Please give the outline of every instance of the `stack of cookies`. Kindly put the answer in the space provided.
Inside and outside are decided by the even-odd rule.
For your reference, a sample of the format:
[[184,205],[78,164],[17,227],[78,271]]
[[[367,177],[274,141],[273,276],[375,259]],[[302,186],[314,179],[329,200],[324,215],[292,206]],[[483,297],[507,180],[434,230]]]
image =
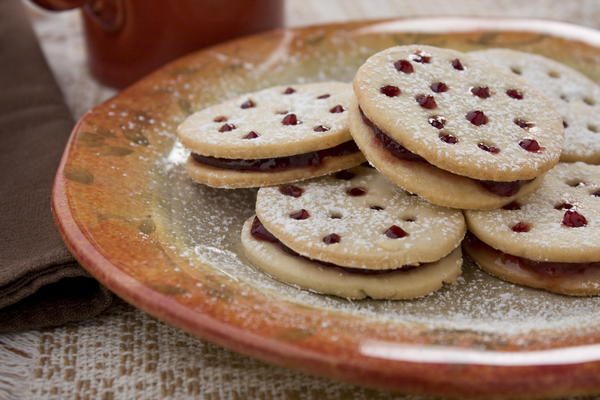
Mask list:
[[256,212],[242,227],[242,244],[251,263],[277,280],[305,289],[346,298],[407,299],[424,296],[457,279],[462,269],[461,246],[484,271],[510,282],[569,295],[600,295],[600,167],[582,162],[556,165],[560,161],[600,162],[600,137],[594,137],[600,125],[600,88],[571,68],[539,56],[501,49],[467,53],[421,45],[393,47],[373,55],[358,69],[353,84],[330,82],[276,87],[245,95],[191,115],[177,130],[182,143],[192,151],[186,167],[192,180],[218,188],[258,188]]

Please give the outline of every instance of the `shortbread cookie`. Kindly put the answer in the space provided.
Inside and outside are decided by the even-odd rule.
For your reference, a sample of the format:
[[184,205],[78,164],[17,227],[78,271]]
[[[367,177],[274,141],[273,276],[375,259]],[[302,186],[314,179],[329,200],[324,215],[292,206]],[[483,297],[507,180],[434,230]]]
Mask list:
[[348,132],[347,111],[352,93],[351,85],[338,82],[329,82],[275,87],[247,94],[192,114],[178,127],[178,135],[183,144],[191,150],[187,168],[192,178],[201,183],[217,187],[253,187],[294,181],[323,175],[360,164],[364,160]]
[[559,158],[563,141],[562,119],[543,95],[520,78],[478,58],[452,50],[419,45],[392,47],[372,56],[359,69],[354,80],[354,90],[359,105],[366,118],[397,146],[417,155],[440,169],[477,180],[506,182],[529,180],[536,178],[556,164]]
[[561,63],[542,56],[508,49],[490,49],[470,53],[473,55],[494,63],[515,74],[519,75],[540,91],[552,101],[562,117],[565,130],[565,141],[561,159],[568,162],[583,161],[596,164],[600,163],[600,86],[579,72]]
[[356,143],[368,160],[383,174],[393,182],[409,192],[417,194],[431,203],[447,207],[463,209],[493,209],[498,208],[534,191],[541,184],[542,176],[530,181],[516,182],[506,182],[480,181],[443,170],[427,162],[422,158],[410,152],[400,150],[399,146],[385,146],[392,143],[388,140],[381,140],[381,135],[373,125],[362,115],[355,101],[350,107],[349,114],[349,120],[350,128]]
[[470,232],[482,243],[474,245],[466,245],[466,249],[484,270],[502,278],[513,282],[567,294],[600,294],[600,206],[600,167],[579,162],[571,164],[560,164],[546,174],[543,183],[538,191],[498,210],[488,211],[465,211]]
[[358,167],[331,176],[291,185],[263,188],[258,191],[256,209],[257,216],[267,229],[286,246],[305,257],[346,267],[375,270],[396,269],[404,266],[435,262],[446,256],[459,246],[466,229],[462,212],[433,205],[398,188],[372,168]]
[[333,295],[350,299],[362,299],[368,297],[375,299],[410,299],[424,296],[441,288],[444,283],[453,283],[461,273],[462,259],[460,248],[455,249],[446,257],[439,261],[414,268],[409,268],[387,271],[366,271],[340,267],[315,261],[293,253],[272,236],[256,235],[259,221],[256,217],[251,217],[244,225],[242,232],[242,243],[246,255],[255,266],[274,278],[288,284],[319,293]]

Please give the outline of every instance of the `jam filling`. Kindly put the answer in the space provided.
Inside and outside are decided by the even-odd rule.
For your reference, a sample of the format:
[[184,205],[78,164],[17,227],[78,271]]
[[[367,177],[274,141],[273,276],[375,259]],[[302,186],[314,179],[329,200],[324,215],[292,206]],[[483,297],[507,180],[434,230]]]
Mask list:
[[496,256],[498,260],[504,264],[511,265],[515,265],[521,268],[535,273],[548,278],[558,278],[571,276],[584,273],[591,268],[600,268],[600,262],[582,263],[548,262],[536,261],[504,253],[484,243],[470,233],[466,236],[466,245],[490,253]]
[[[361,109],[359,109],[363,121],[371,130],[377,141],[388,151],[397,158],[406,161],[428,163],[424,158],[410,151],[390,137],[372,122],[366,116]],[[521,180],[509,182],[503,182],[472,179],[486,190],[501,197],[509,197],[518,193],[522,186],[532,181],[530,180]]]
[[[255,216],[252,224],[250,230],[251,235],[256,239],[260,241],[264,241],[276,244],[283,250],[290,255],[304,259],[319,264],[324,267],[336,269],[341,272],[364,275],[379,275],[393,273],[403,273],[418,267],[419,266],[403,266],[402,268],[391,270],[372,270],[356,268],[344,267],[331,263],[310,259],[301,255],[283,244],[265,228],[259,219]],[[422,263],[421,267],[425,267],[427,265]]]
[[199,163],[223,169],[243,171],[276,172],[296,168],[320,166],[325,158],[330,157],[342,156],[355,153],[359,151],[354,141],[348,141],[334,147],[317,151],[296,155],[283,157],[259,159],[232,159],[204,156],[196,153],[192,153],[192,158]]

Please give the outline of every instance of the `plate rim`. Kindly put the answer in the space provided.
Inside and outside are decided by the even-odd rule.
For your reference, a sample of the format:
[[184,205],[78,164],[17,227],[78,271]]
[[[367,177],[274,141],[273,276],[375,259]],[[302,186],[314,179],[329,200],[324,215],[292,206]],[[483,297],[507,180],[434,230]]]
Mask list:
[[[587,383],[586,388],[594,388],[592,393],[600,392],[600,345],[558,347],[553,351],[560,357],[575,357],[573,362],[559,362],[553,357],[540,358],[540,352],[533,350],[516,351],[521,357],[522,363],[507,365],[494,357],[499,353],[508,353],[488,350],[466,353],[459,346],[446,348],[464,353],[464,358],[457,353],[452,361],[443,358],[445,353],[442,349],[431,345],[419,346],[431,350],[441,350],[442,358],[420,359],[395,352],[396,357],[376,358],[375,362],[390,362],[398,368],[384,373],[370,363],[361,364],[361,360],[339,358],[251,332],[229,324],[211,316],[194,311],[171,297],[145,285],[123,271],[102,254],[80,228],[71,211],[67,194],[64,170],[80,126],[90,110],[77,123],[71,133],[54,179],[52,191],[52,213],[60,233],[69,250],[80,264],[94,277],[122,299],[156,318],[191,334],[239,353],[245,354],[277,365],[291,367],[315,375],[322,375],[368,386],[422,393],[447,393],[420,387],[424,384],[436,384],[430,373],[428,379],[415,386],[414,382],[415,376],[406,372],[411,369],[432,368],[440,371],[455,368],[491,368],[497,372],[504,372],[503,377],[517,377],[534,367],[539,373],[542,368],[556,379],[565,378],[564,366],[568,366],[569,375]],[[419,30],[415,23],[430,21],[443,22],[449,26],[456,25],[460,32],[487,31],[520,31],[536,32],[581,41],[600,48],[600,31],[564,22],[526,18],[464,17],[418,17],[365,20],[319,24],[277,30],[283,32],[358,24],[364,24],[363,28],[374,32],[408,32],[423,33],[442,32],[442,30]],[[537,374],[529,376],[531,388],[543,382],[551,389],[547,383],[548,375]],[[452,388],[458,394],[469,394],[469,387],[459,386]],[[268,31],[252,36],[258,36],[273,33]],[[384,347],[399,343],[382,343]],[[576,357],[581,354],[588,355],[582,359]],[[411,29],[402,30],[402,24]],[[111,98],[93,108],[100,107]],[[572,36],[564,36],[565,31]],[[546,388],[547,393],[553,393]]]

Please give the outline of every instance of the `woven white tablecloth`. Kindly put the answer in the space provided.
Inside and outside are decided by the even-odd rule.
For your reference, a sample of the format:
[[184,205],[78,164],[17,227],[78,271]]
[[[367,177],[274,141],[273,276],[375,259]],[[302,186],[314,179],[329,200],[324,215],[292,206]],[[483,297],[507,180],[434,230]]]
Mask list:
[[[168,326],[121,302],[117,302],[108,312],[95,319],[58,328],[16,334],[0,335],[0,399],[133,399],[144,398],[261,399],[360,399],[416,398],[409,396],[396,396],[305,375],[259,362],[199,340]],[[557,19],[600,28],[600,0],[418,0],[414,1],[370,0],[288,0],[286,13],[289,26],[364,18],[422,15],[477,15],[531,17]],[[100,86],[91,79],[85,67],[85,58],[80,22],[76,12],[50,14],[30,6],[30,13],[46,54],[75,117],[80,117],[87,109],[114,94],[113,90]]]

